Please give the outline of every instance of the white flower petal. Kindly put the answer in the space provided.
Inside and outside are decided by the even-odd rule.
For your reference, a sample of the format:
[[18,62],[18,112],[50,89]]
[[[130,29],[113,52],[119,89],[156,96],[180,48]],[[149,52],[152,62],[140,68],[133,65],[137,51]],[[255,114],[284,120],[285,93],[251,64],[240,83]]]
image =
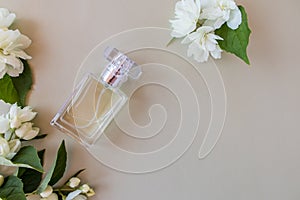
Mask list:
[[218,44],[215,49],[215,50],[210,52],[211,56],[216,59],[220,59],[221,57],[222,50],[221,49]]
[[190,43],[187,53],[188,56],[192,56],[195,60],[199,62],[203,62],[207,61],[210,53],[214,57],[219,58],[221,53],[221,50],[218,44],[217,40],[221,40],[223,39],[219,36],[214,34],[214,30],[213,27],[206,26],[202,26],[197,29],[196,32],[194,32],[185,37],[182,42],[185,43]]
[[27,133],[23,138],[23,139],[28,140],[30,140],[36,137],[38,134],[40,130],[38,127],[33,127],[32,130]]
[[239,26],[240,22],[240,12],[238,12],[238,8],[236,4],[233,0],[215,0],[213,6],[212,3],[208,6],[204,7],[200,16],[200,19],[205,20],[204,23],[205,26],[211,26],[215,28],[215,29],[219,29],[226,21],[228,23],[227,24],[230,28],[235,29]]
[[20,59],[12,55],[7,55],[0,54],[0,61],[6,63],[6,71],[10,76],[15,77],[19,76],[23,71],[24,67],[23,64]]
[[18,104],[13,104],[10,109],[9,113],[10,125],[11,128],[16,128],[20,127],[21,123],[22,123],[18,118],[18,113],[20,109],[17,105]]
[[177,2],[175,6],[175,16],[173,20],[170,20],[171,25],[172,29],[171,36],[173,37],[180,38],[185,36],[190,33],[196,29],[196,25],[198,21],[200,14],[201,5],[200,4],[200,0],[182,0],[178,2]]
[[22,109],[15,104],[11,106],[9,114],[9,118],[11,121],[11,125],[10,123],[11,128],[19,128],[22,123],[30,121],[35,117],[37,113],[32,111],[32,108],[28,106],[27,106]]
[[16,17],[17,16],[13,13],[10,13],[8,9],[4,8],[0,8],[0,28],[7,28],[12,24]]
[[72,200],[78,196],[82,191],[80,190],[76,190],[68,194],[68,197],[67,195],[66,200]]
[[6,64],[5,63],[1,61],[1,58],[0,60],[0,79],[2,79],[6,73]]
[[0,115],[5,114],[7,114],[9,112],[11,105],[12,104],[7,103],[2,100],[0,100]]
[[229,20],[227,22],[228,27],[234,30],[238,28],[242,21],[241,11],[238,8],[237,6],[237,8],[231,11],[230,14]]
[[[31,40],[26,36],[22,34],[21,34],[19,30],[15,30],[1,29],[0,27],[0,50],[1,48],[0,57],[0,70],[0,77],[3,77],[5,73],[8,73],[9,75],[14,77],[19,76],[19,74],[23,72],[23,64],[20,59],[31,59],[31,56],[27,55],[24,49],[28,48],[31,43]],[[0,15],[0,26],[1,24],[1,13]]]
[[209,7],[205,9],[204,8],[200,16],[200,19],[214,20],[223,16],[222,10],[220,8],[216,7]]
[[193,42],[189,45],[188,52],[188,56],[192,56],[195,60],[199,62],[203,62],[207,61],[209,55],[208,51],[204,48],[201,47],[198,43],[194,42]]
[[12,77],[17,77],[22,73],[24,68],[23,69],[23,65],[21,62],[20,68],[17,68],[17,69],[10,66],[7,66],[7,74]]
[[[0,70],[0,79],[2,79],[6,73],[6,68],[2,70]],[[0,65],[1,65],[1,64],[0,63]]]
[[9,153],[6,157],[7,158],[10,160],[15,156],[20,149],[21,147],[21,143],[19,139],[15,139],[8,142],[10,148],[10,152]]
[[5,133],[10,128],[9,125],[9,119],[7,119],[4,115],[0,115],[0,133]]
[[27,133],[28,132],[32,130],[32,123],[28,123],[30,122],[22,124],[19,128],[15,130],[16,135],[20,138],[22,139]]
[[8,155],[10,151],[9,145],[7,141],[8,140],[6,140],[0,136],[0,156],[6,157]]
[[21,146],[21,141],[18,139],[14,139],[10,141],[9,142],[10,152],[15,153],[16,153],[20,150]]
[[39,132],[39,128],[35,127],[32,127],[33,123],[27,122],[23,124],[22,123],[21,127],[16,130],[15,129],[15,134],[20,138],[25,140],[29,140],[32,139],[37,136]]
[[19,117],[22,121],[23,122],[27,122],[33,120],[37,113],[32,111],[32,108],[29,106],[24,107],[21,111],[20,109]]

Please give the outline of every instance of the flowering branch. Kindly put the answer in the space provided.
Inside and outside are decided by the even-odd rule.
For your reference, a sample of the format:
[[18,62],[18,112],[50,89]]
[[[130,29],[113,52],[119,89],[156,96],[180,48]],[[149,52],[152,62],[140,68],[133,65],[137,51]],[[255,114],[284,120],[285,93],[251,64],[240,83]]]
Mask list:
[[248,26],[247,19],[247,15],[245,9],[241,6],[237,6],[234,0],[182,0],[177,2],[175,8],[175,18],[170,21],[172,29],[171,36],[174,38],[183,38],[182,43],[190,45],[188,47],[187,55],[192,57],[199,62],[207,62],[209,55],[216,59],[220,59],[223,50],[234,54],[240,58],[248,64],[250,64],[246,51],[248,44],[251,31]]
[[55,187],[56,184],[64,175],[67,163],[67,154],[64,140],[61,144],[54,161],[48,172],[44,175],[43,163],[45,150],[38,151],[32,146],[24,146],[23,142],[35,139],[45,138],[45,135],[39,135],[40,129],[33,124],[32,120],[36,117],[37,113],[33,111],[31,107],[25,104],[27,94],[32,85],[32,77],[30,68],[26,60],[32,58],[23,51],[31,44],[31,40],[26,36],[21,34],[19,30],[12,30],[8,29],[15,19],[16,15],[4,8],[0,8],[0,200],[4,199],[25,200],[33,199],[38,200],[56,200],[60,199],[67,200],[85,200],[89,197],[95,195],[94,191],[89,185],[85,184],[80,185],[80,180],[77,176],[82,170],[71,178],[67,183],[60,187]]

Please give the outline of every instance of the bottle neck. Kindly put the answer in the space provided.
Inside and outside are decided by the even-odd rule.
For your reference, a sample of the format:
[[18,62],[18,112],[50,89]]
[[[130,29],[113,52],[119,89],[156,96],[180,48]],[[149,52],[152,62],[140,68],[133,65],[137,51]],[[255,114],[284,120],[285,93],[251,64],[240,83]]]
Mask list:
[[103,71],[100,78],[101,78],[101,81],[109,85],[113,88],[117,88],[121,86],[127,79],[128,73],[131,68],[135,65],[135,63],[125,55],[121,53],[115,57],[106,67]]

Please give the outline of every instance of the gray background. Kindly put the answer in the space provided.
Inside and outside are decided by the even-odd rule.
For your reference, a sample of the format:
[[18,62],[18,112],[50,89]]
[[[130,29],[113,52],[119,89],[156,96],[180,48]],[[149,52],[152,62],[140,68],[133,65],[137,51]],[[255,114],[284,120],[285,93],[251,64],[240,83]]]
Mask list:
[[88,0],[67,0],[61,1],[39,0],[0,0],[1,7],[6,7],[17,14],[17,20],[15,26],[32,39],[33,43],[28,52],[33,58],[30,62],[34,75],[35,84],[28,103],[39,112],[36,123],[49,137],[36,145],[40,148],[47,147],[47,167],[54,157],[55,152],[61,140],[66,138],[69,152],[68,175],[80,168],[88,169],[81,177],[96,189],[97,194],[94,199],[116,200],[145,199],[169,199],[244,200],[280,200],[284,199],[295,200],[300,198],[299,123],[299,71],[299,37],[300,2],[295,0],[279,1],[265,0],[237,1],[246,7],[252,32],[248,52],[251,62],[250,68],[234,56],[224,53],[221,60],[216,61],[223,78],[228,98],[226,123],[220,140],[213,152],[205,160],[198,160],[197,155],[201,141],[198,138],[181,159],[169,167],[154,173],[135,175],[118,172],[98,163],[80,146],[68,137],[49,126],[49,122],[61,104],[72,89],[76,73],[82,61],[94,46],[113,34],[133,28],[146,26],[169,27],[168,21],[173,15],[173,11],[176,1],[162,0],[143,1],[137,0],[94,1]]

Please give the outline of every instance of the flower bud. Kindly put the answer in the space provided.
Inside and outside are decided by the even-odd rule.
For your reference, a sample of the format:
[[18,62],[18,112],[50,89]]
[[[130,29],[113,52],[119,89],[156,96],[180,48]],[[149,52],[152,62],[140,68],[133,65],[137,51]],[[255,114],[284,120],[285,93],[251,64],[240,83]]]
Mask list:
[[83,193],[87,193],[90,189],[89,185],[85,184],[83,184],[80,188],[80,189],[82,192]]
[[40,193],[40,196],[44,198],[47,198],[48,200],[48,196],[49,198],[52,193],[53,193],[53,189],[49,184],[44,191]]
[[47,198],[43,198],[40,200],[58,200],[58,195],[55,193],[50,194]]
[[80,183],[80,179],[76,177],[72,177],[69,181],[67,185],[72,188],[73,188],[77,187]]

